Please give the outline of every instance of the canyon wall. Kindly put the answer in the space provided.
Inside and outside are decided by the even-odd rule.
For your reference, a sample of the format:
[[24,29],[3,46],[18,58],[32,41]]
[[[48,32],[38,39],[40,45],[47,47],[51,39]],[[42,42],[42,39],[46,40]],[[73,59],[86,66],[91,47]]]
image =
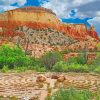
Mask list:
[[19,25],[29,25],[35,28],[38,27],[36,28],[41,28],[43,24],[43,27],[48,27],[47,25],[51,26],[55,25],[56,26],[54,27],[59,26],[60,22],[59,19],[54,15],[56,14],[52,14],[54,13],[42,8],[41,6],[41,8],[35,7],[37,8],[33,7],[28,7],[26,8],[22,9],[24,8],[12,10],[8,11],[3,14],[0,15],[0,26],[7,27],[9,26],[10,29],[10,27],[12,28],[17,26],[17,25],[21,26]]
[[[69,48],[73,50],[73,51],[79,49],[84,49],[84,48],[87,44],[87,47],[91,46],[95,47],[98,40],[99,39],[97,34],[93,28],[87,29],[88,28],[84,25],[86,24],[66,24],[61,22],[57,17],[55,13],[48,9],[41,7],[25,7],[21,8],[18,8],[14,10],[7,11],[1,14],[0,15],[0,44],[1,44],[3,40],[4,43],[11,42],[22,45],[25,50],[27,47],[27,43],[29,43],[29,44],[28,48],[33,50],[35,45],[36,49],[37,48],[34,52],[36,51],[37,52],[33,54],[38,54],[41,55],[47,51],[44,50],[58,50],[58,51],[62,49],[62,50],[67,49]],[[40,46],[41,46],[41,50],[40,50]],[[43,47],[45,46],[46,48]],[[63,48],[61,47],[64,46]],[[40,54],[38,53],[40,52]]]
[[4,14],[0,14],[0,27],[6,28],[5,30],[5,34],[8,33],[8,34],[12,33],[11,31],[18,26],[29,26],[31,28],[41,28],[41,29],[45,28],[49,28],[49,27],[61,32],[62,32],[66,35],[70,36],[72,38],[79,40],[83,40],[87,39],[87,36],[94,37],[92,38],[98,39],[97,33],[94,31],[91,32],[87,30],[86,26],[83,24],[65,24],[61,22],[51,10],[41,7],[23,7],[25,8],[20,8],[13,10],[8,11],[3,13]]

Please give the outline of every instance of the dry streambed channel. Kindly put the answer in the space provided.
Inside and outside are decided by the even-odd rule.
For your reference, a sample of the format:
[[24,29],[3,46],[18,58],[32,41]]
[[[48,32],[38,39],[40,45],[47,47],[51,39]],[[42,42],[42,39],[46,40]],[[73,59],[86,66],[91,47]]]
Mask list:
[[0,95],[1,99],[0,100],[45,100],[45,97],[49,95],[50,95],[56,91],[60,88],[64,87],[68,88],[69,87],[74,87],[78,89],[88,89],[93,92],[96,92],[99,88],[100,90],[100,75],[89,74],[67,73],[41,73],[29,72],[25,72],[23,73],[9,73],[3,74],[5,73],[0,73]]

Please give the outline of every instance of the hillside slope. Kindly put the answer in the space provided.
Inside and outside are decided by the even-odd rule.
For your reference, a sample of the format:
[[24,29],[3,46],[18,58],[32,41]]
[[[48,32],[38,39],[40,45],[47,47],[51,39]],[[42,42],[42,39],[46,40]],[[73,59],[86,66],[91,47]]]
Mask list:
[[[18,8],[13,10],[7,11],[1,14],[0,15],[0,44],[2,44],[2,42],[12,42],[18,44],[27,46],[25,45],[29,44],[30,45],[34,44],[50,46],[64,46],[68,48],[68,46],[73,45],[75,46],[71,48],[75,48],[79,49],[84,48],[84,45],[81,45],[82,42],[86,43],[87,47],[92,45],[92,44],[96,44],[96,43],[98,40],[98,36],[96,32],[95,32],[93,28],[87,29],[85,25],[83,24],[66,24],[61,22],[57,17],[55,13],[48,9],[41,7],[24,7],[22,8]],[[95,45],[92,46],[96,47],[95,46]],[[27,48],[29,48],[28,46]]]

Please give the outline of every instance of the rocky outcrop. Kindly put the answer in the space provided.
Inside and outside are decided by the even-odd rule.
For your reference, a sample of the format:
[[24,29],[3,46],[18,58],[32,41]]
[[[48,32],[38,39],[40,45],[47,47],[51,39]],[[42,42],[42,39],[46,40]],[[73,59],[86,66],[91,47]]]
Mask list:
[[0,14],[0,27],[2,27],[4,31],[4,32],[7,36],[7,34],[13,35],[14,34],[14,30],[12,30],[18,26],[26,26],[31,28],[40,29],[51,28],[59,32],[62,32],[67,35],[71,37],[72,38],[79,40],[83,40],[86,39],[87,35],[88,35],[94,38],[98,39],[97,33],[93,31],[92,32],[88,32],[88,31],[85,25],[83,24],[75,24],[77,25],[71,24],[64,24],[57,18],[55,13],[48,9],[41,7],[23,7],[25,8],[20,8],[13,10],[8,11],[3,13],[4,14]]
[[[41,49],[36,50],[37,54],[42,55],[38,53],[41,51],[43,53],[47,51],[54,50],[60,50],[64,45],[66,49],[66,47],[74,50],[82,48],[83,49],[85,45],[90,45],[90,47],[93,42],[97,42],[98,41],[98,37],[97,33],[92,29],[94,28],[87,29],[85,25],[83,24],[65,24],[63,23],[57,18],[55,13],[48,9],[41,7],[24,7],[22,8],[18,8],[14,10],[7,11],[1,14],[0,15],[0,44],[1,46],[3,40],[3,43],[12,42],[17,44],[18,45],[22,45],[25,50],[29,49],[31,50],[35,49],[31,47],[34,47],[36,44],[36,48],[37,47],[41,46]],[[84,45],[80,44],[83,43]],[[47,48],[44,48],[45,47]]]
[[75,41],[75,40],[66,35],[66,36],[61,32],[59,32],[56,30],[50,28],[42,29],[35,29],[24,26],[20,26],[22,27],[17,27],[17,29],[15,29],[15,33],[17,34],[26,33],[24,35],[24,39],[25,37],[29,37],[28,38],[30,42],[30,43],[34,44],[49,45],[49,46],[56,45],[69,45],[74,43]]

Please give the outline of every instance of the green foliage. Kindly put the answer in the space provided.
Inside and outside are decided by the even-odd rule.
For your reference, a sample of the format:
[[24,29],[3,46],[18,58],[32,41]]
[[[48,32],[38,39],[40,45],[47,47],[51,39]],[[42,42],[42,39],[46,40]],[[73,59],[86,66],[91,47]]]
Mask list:
[[53,71],[68,72],[94,72],[98,73],[96,72],[100,73],[100,69],[99,71],[100,68],[99,66],[100,64],[100,60],[99,62],[100,58],[100,53],[97,54],[97,59],[92,61],[92,63],[90,64],[85,63],[87,62],[85,57],[86,57],[84,53],[82,53],[77,57],[73,57],[69,58],[65,63],[64,61],[62,62],[63,61],[56,63],[53,67]]
[[86,54],[84,53],[80,54],[77,58],[76,57],[77,61],[78,64],[84,64],[82,65],[86,64],[87,60],[86,58]]
[[0,67],[2,68],[4,65],[9,67],[10,68],[14,68],[14,66],[21,66],[19,67],[23,66],[27,66],[30,62],[30,58],[26,56],[25,55],[21,48],[16,47],[18,46],[14,46],[14,48],[13,48],[8,45],[2,45],[0,48]]
[[41,65],[41,60],[37,58],[32,57],[31,59],[30,57],[31,62],[28,69],[30,70],[34,70],[40,72],[45,72],[46,70],[46,68],[45,67]]
[[38,65],[34,66],[32,66],[31,70],[34,70],[40,72],[46,72],[46,68],[44,67],[42,67]]
[[5,73],[6,72],[9,70],[8,66],[5,66],[5,64],[1,70],[1,72]]
[[66,62],[67,65],[69,65],[73,63],[75,64],[79,63],[77,61],[77,57],[73,57],[69,58]]
[[14,71],[19,72],[32,71],[42,72],[46,72],[46,71],[45,67],[41,67],[37,65],[36,66],[32,66],[24,67],[26,66],[20,67],[14,67]]
[[55,66],[55,62],[56,63],[61,60],[62,60],[62,55],[58,52],[49,52],[47,53],[40,58],[42,66],[46,67],[45,68],[50,70],[50,68],[51,70],[54,64]]
[[39,58],[30,57],[30,66],[38,66],[36,65],[41,66],[41,63]]
[[100,73],[100,52],[97,52],[96,59],[91,62],[93,63],[89,64],[88,63],[89,69],[92,73],[93,72]]
[[91,100],[92,94],[92,93],[86,90],[78,90],[71,88],[69,89],[61,89],[55,93],[51,96],[46,98],[46,100]]
[[98,52],[97,55],[96,59],[92,62],[92,65],[97,66],[99,66],[100,64],[100,52]]
[[72,57],[70,58],[66,61],[60,61],[56,63],[53,67],[53,71],[64,72],[89,72],[89,68],[87,64],[85,64],[86,61],[84,57],[84,54],[80,54],[80,56],[78,57]]
[[100,100],[100,89],[94,94],[94,98],[96,99],[93,100]]
[[67,72],[68,70],[68,68],[65,62],[61,61],[57,62],[53,67],[53,71],[62,72]]
[[84,65],[76,63],[72,63],[61,61],[59,62],[57,62],[53,67],[53,71],[62,72],[89,72],[89,69],[87,65],[86,64]]
[[64,61],[62,56],[63,52],[49,52],[45,54],[40,58],[36,58],[27,56],[25,56],[25,54],[22,49],[16,46],[13,47],[13,48],[8,45],[2,45],[0,48],[0,68],[2,72],[6,72],[10,70],[17,70],[19,72],[29,70],[34,70],[40,72],[46,72],[47,70],[51,71],[60,72],[93,72],[100,73],[100,52],[97,53],[97,57],[95,61],[94,59],[91,64],[86,64],[86,61],[84,53],[80,53],[82,54],[78,57],[72,57],[70,58],[66,61]]
[[75,64],[71,64],[70,66],[69,64],[68,71],[73,72],[89,72],[89,69],[87,65]]
[[100,48],[100,41],[97,46],[97,48]]
[[68,59],[67,63],[70,64],[72,63],[77,64],[83,64],[83,66],[86,62],[86,58],[85,60],[84,54],[81,54],[77,57],[72,57]]
[[100,74],[100,66],[99,66],[95,68],[94,71],[95,72]]

